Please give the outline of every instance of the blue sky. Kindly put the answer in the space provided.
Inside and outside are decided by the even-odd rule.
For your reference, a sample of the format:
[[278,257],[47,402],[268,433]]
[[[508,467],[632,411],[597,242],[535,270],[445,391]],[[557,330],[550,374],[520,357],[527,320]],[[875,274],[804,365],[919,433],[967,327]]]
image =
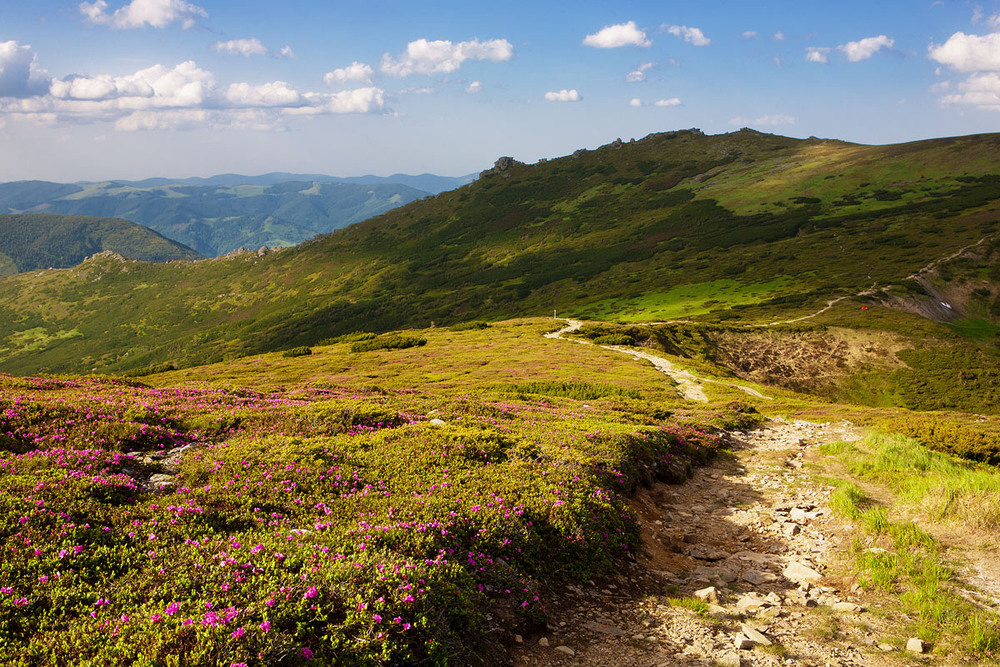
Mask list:
[[798,137],[822,136],[866,143],[886,143],[1000,130],[1000,2],[805,0],[646,2],[510,0],[500,3],[374,0],[361,2],[173,0],[0,1],[0,155],[0,179],[92,180],[286,171],[348,175],[434,172],[454,176],[485,169],[501,154],[529,162],[655,132],[694,127],[716,134],[745,127]]

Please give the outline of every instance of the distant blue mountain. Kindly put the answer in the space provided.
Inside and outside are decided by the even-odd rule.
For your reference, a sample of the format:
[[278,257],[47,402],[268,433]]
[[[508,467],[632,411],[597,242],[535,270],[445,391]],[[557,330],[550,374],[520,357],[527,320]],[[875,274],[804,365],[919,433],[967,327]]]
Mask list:
[[272,172],[266,174],[251,176],[235,174],[222,174],[204,178],[196,177],[176,179],[156,177],[136,181],[118,180],[113,182],[138,188],[162,187],[169,185],[225,186],[246,185],[274,185],[286,182],[345,183],[365,185],[376,184],[400,184],[432,194],[436,194],[460,187],[474,181],[477,174],[455,177],[447,177],[426,173],[418,175],[398,174],[383,177],[371,175],[352,177],[337,177],[320,174],[305,174],[282,172]]

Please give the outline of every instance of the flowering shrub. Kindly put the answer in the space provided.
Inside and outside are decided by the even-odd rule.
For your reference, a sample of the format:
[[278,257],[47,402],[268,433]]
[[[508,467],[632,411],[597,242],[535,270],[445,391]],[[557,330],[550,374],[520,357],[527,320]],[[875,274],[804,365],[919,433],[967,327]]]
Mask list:
[[[16,665],[73,664],[279,665],[317,661],[341,664],[479,663],[492,634],[487,612],[508,631],[520,623],[544,619],[544,583],[559,579],[584,579],[608,571],[639,548],[638,528],[626,504],[626,492],[679,462],[709,455],[718,443],[708,431],[674,425],[643,426],[650,418],[621,407],[592,407],[568,399],[494,402],[468,395],[442,404],[435,422],[424,416],[427,398],[414,391],[367,391],[310,387],[270,392],[183,387],[159,389],[92,378],[71,380],[0,378],[0,663]],[[177,476],[162,490],[149,482],[150,475],[166,470]],[[178,467],[164,467],[183,451]]]

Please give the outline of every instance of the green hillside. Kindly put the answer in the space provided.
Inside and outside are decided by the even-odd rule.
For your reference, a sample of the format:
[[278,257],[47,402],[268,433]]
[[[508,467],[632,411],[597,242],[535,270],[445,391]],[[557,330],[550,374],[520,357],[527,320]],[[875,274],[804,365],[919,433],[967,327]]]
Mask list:
[[[294,248],[264,256],[252,253],[182,265],[129,264],[101,256],[72,270],[0,280],[0,367],[11,372],[125,370],[169,362],[182,366],[314,343],[343,333],[557,312],[582,318],[630,322],[689,320],[749,334],[769,323],[811,316],[843,296],[836,306],[807,321],[769,328],[777,337],[803,326],[884,332],[895,342],[842,359],[847,379],[889,355],[893,365],[949,369],[956,355],[975,358],[975,368],[995,367],[1000,270],[997,238],[1000,203],[1000,135],[983,135],[888,146],[862,146],[820,139],[798,140],[746,130],[714,137],[690,130],[654,135],[528,166],[506,158],[467,187],[416,202]],[[962,385],[963,404],[997,379],[989,374],[943,380],[940,389],[929,388],[926,405],[940,405],[956,385]],[[736,349],[735,336],[713,338],[715,348],[687,355],[727,363],[734,373],[753,374]],[[873,392],[837,376],[822,391],[874,403],[895,400],[895,385]]]
[[155,262],[201,259],[201,255],[178,243],[167,239],[147,228],[121,219],[45,214],[24,214],[20,215],[0,215],[0,276],[39,269],[73,267],[95,253],[111,251],[128,259]]
[[217,183],[207,184],[161,183],[156,178],[152,184],[108,182],[69,185],[41,182],[17,182],[0,184],[0,211],[50,213],[121,218],[146,226],[207,256],[223,255],[239,248],[286,247],[368,218],[428,195],[424,191],[396,183],[365,184],[300,181],[273,183]]

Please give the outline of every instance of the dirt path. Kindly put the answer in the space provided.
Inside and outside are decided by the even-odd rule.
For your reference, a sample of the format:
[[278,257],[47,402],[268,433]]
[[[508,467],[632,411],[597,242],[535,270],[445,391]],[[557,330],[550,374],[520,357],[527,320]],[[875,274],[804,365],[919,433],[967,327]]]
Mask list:
[[[770,400],[771,398],[752,388],[733,383],[712,379],[700,378],[688,371],[680,369],[668,360],[660,356],[630,347],[601,345],[602,348],[629,355],[637,360],[641,359],[649,362],[658,370],[668,376],[676,383],[678,392],[686,399],[698,402],[708,402],[708,398],[701,384],[708,382],[730,387],[737,389],[755,397]],[[545,334],[545,338],[566,340],[578,343],[590,345],[592,342],[571,338],[565,338],[564,334],[571,333],[581,328],[583,323],[577,320],[566,319],[567,325],[557,331]]]
[[[693,478],[682,486],[659,485],[639,493],[632,505],[642,525],[646,555],[606,583],[568,588],[548,601],[550,620],[545,630],[523,638],[513,651],[514,665],[669,666],[675,665],[728,666],[833,665],[874,667],[922,663],[927,659],[902,652],[902,640],[886,629],[892,618],[865,609],[854,580],[831,576],[838,558],[852,541],[851,528],[834,519],[827,504],[832,488],[817,485],[802,467],[818,457],[815,447],[824,441],[857,439],[860,435],[852,425],[777,421],[768,428],[731,438],[736,457],[696,471]],[[701,616],[677,601],[698,596],[709,602],[708,613]]]

